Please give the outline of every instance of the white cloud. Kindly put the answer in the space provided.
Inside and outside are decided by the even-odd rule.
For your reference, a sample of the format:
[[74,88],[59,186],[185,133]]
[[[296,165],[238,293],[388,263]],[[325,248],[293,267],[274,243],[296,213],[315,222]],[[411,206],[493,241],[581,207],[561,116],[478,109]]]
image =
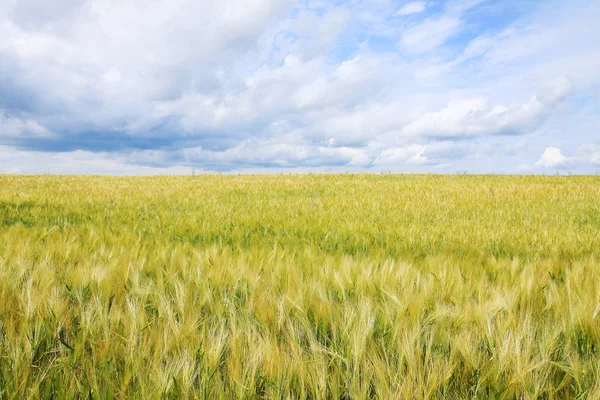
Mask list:
[[[16,2],[14,11],[7,14],[10,19],[0,24],[0,65],[12,65],[11,71],[1,71],[5,77],[9,72],[14,90],[35,93],[35,100],[40,107],[64,110],[70,114],[70,129],[106,130],[124,120],[131,122],[156,102],[176,98],[187,92],[215,93],[226,85],[234,85],[237,78],[226,72],[233,70],[241,54],[252,51],[258,52],[259,39],[273,30],[272,26],[290,10],[293,4],[292,0],[227,0],[216,3],[206,0],[173,2],[165,0],[157,0],[150,4],[144,1],[110,2],[91,0],[76,2],[64,0],[60,8],[42,7],[38,14],[30,11],[37,7],[25,7],[23,2]],[[219,79],[219,71],[226,71],[225,82]],[[22,8],[30,12],[16,12]],[[38,2],[27,0],[29,4]]]
[[467,142],[445,141],[441,142],[430,142],[427,144],[414,143],[401,146],[396,146],[383,148],[372,164],[375,166],[395,166],[399,165],[438,166],[450,167],[459,159],[478,157],[478,152],[482,150],[488,151],[487,146],[483,146]]
[[397,11],[396,15],[404,16],[412,14],[421,13],[426,10],[426,3],[423,1],[416,1],[405,4],[401,9]]
[[463,100],[451,101],[447,107],[438,112],[427,113],[417,120],[404,127],[404,132],[410,136],[419,136],[439,138],[448,137],[472,137],[505,134],[522,134],[523,130],[535,123],[544,111],[544,106],[535,96],[528,102],[523,104],[507,106],[500,105],[489,107],[485,98],[475,98]]
[[588,144],[581,146],[578,150],[577,160],[580,162],[593,165],[600,165],[600,144],[595,143],[593,144]]
[[427,113],[417,120],[412,122],[404,127],[404,132],[410,136],[441,137],[471,137],[495,135],[511,135],[522,134],[530,131],[537,126],[546,113],[550,111],[552,107],[571,93],[571,83],[566,77],[559,77],[546,82],[540,94],[532,96],[528,102],[521,104],[488,106],[488,99],[481,97],[452,101],[441,111]]
[[596,23],[600,15],[600,7],[592,1],[574,1],[570,3],[548,3],[540,12],[518,20],[496,33],[486,32],[475,37],[455,61],[459,63],[469,60],[486,73],[500,74],[505,71],[517,76],[525,76],[530,80],[537,78],[547,79],[559,76],[568,76],[573,89],[579,86],[597,83],[600,79],[600,51],[596,38],[598,29]]
[[486,0],[454,0],[446,3],[444,12],[438,16],[428,18],[421,22],[403,31],[401,38],[399,43],[404,51],[410,54],[417,54],[426,53],[439,47],[463,29],[465,24],[462,18],[464,13]]
[[[501,21],[505,13],[490,14],[512,4],[475,8],[483,0],[416,1],[399,3],[389,0],[340,2],[279,0],[170,1],[166,0],[121,2],[57,0],[51,7],[39,0],[0,1],[0,145],[16,146],[23,160],[46,159],[42,152],[23,153],[23,149],[46,149],[51,164],[63,162],[65,172],[81,154],[97,163],[88,170],[99,171],[113,163],[117,170],[137,171],[133,165],[161,168],[169,166],[234,170],[238,168],[368,168],[406,166],[420,170],[440,166],[472,170],[469,163],[482,154],[499,162],[497,170],[535,164],[534,143],[558,143],[574,164],[591,165],[598,161],[597,148],[575,149],[597,139],[596,123],[584,121],[592,117],[599,100],[596,88],[600,81],[600,47],[595,39],[600,5],[587,1],[538,3],[516,20]],[[14,157],[1,160],[31,171]],[[523,134],[524,142],[506,135]],[[412,14],[414,18],[399,19],[394,16]],[[569,145],[563,138],[568,125]]]
[[137,175],[176,174],[191,174],[191,167],[174,166],[156,167],[131,164],[121,157],[114,154],[85,151],[80,150],[69,152],[23,151],[7,146],[0,146],[0,173],[23,173],[28,174],[33,173],[56,174],[85,174],[118,175],[128,174]]
[[375,159],[373,164],[379,166],[384,166],[395,165],[403,163],[414,164],[424,164],[428,163],[427,158],[423,155],[428,146],[416,145],[417,144],[392,148],[383,150],[379,156]]
[[488,0],[449,0],[446,6],[447,12],[457,14],[462,13]]
[[533,171],[534,167],[528,164],[519,164],[519,165],[517,168],[517,172],[522,173],[530,173]]
[[287,135],[273,140],[246,140],[235,147],[220,151],[212,151],[201,147],[184,149],[179,156],[187,163],[194,164],[200,160],[204,163],[222,169],[254,168],[265,166],[284,168],[295,168],[305,166],[319,167],[328,166],[368,166],[372,160],[364,149],[345,147],[331,147],[323,145],[316,145],[309,142],[296,135]]
[[564,156],[559,148],[553,147],[548,147],[544,152],[541,157],[536,163],[536,166],[540,166],[548,168],[552,168],[559,167],[566,165],[568,161],[567,157]]
[[543,104],[552,106],[563,99],[572,92],[572,85],[571,80],[564,76],[561,76],[545,81],[542,90],[536,96]]
[[435,49],[447,41],[450,37],[458,32],[460,27],[460,21],[457,17],[446,16],[439,18],[426,20],[420,24],[405,31],[402,35],[400,43],[405,51],[411,53],[423,53]]

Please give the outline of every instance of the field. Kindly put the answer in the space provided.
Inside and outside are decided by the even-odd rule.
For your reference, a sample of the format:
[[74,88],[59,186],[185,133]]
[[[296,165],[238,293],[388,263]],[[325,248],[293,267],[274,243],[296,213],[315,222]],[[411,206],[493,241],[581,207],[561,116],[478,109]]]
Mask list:
[[72,177],[0,175],[0,398],[100,398],[199,398],[364,399],[477,398],[534,399],[600,398],[600,177],[380,175],[309,175],[148,177]]

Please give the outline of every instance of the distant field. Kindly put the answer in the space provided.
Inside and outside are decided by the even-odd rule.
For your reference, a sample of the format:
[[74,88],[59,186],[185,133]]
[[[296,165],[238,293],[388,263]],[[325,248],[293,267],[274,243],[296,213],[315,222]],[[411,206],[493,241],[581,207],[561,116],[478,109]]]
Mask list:
[[540,398],[545,399],[600,398],[600,177],[433,176],[429,175],[305,175],[158,177],[69,177],[0,175],[0,398],[145,398],[282,398],[301,399]]

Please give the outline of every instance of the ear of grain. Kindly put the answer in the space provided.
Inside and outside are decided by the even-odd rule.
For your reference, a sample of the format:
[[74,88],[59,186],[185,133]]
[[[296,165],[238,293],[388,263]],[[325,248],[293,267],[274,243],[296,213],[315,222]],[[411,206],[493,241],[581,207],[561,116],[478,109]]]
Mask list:
[[598,260],[600,245],[600,180],[596,177],[410,176],[400,175],[312,175],[119,178],[105,177],[0,176],[0,387],[3,398],[332,398],[596,398],[600,392],[600,267]]

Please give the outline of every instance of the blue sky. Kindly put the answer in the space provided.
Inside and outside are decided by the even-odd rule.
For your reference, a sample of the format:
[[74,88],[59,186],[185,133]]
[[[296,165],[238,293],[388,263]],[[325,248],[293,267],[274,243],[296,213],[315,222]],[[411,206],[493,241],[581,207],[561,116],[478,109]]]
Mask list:
[[438,0],[424,1],[362,0],[219,0],[130,0],[5,0],[0,3],[0,173],[184,174],[206,171],[233,172],[333,172],[356,171],[373,172],[498,173],[596,173],[600,167],[600,3],[595,0],[544,1]]

